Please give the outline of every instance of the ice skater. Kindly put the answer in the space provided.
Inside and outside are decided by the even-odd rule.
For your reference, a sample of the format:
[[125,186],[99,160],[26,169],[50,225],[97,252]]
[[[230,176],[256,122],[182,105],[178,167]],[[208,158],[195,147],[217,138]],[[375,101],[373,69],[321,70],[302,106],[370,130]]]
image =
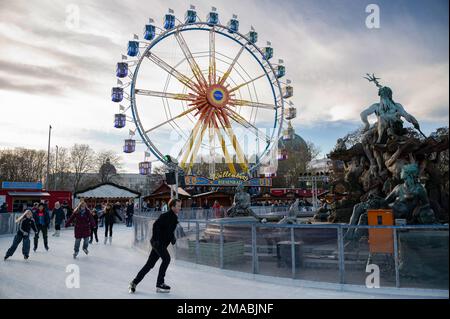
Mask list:
[[176,239],[174,232],[178,223],[178,214],[181,209],[181,200],[177,199],[171,199],[169,202],[169,211],[161,214],[159,218],[153,223],[153,233],[150,241],[152,248],[151,252],[146,263],[129,285],[129,292],[134,293],[138,284],[140,283],[145,276],[155,265],[158,259],[161,258],[162,262],[160,266],[156,284],[156,291],[166,293],[170,292],[170,287],[164,283],[165,274],[171,260],[167,248],[169,244],[175,245]]
[[98,234],[97,236],[98,225],[99,217],[95,208],[92,211],[92,215],[96,226],[91,229],[91,233],[89,243],[92,244],[95,235],[95,240],[98,244]]
[[5,261],[14,254],[14,253],[21,241],[23,241],[22,248],[22,252],[25,260],[29,259],[30,245],[30,241],[29,237],[31,229],[36,233],[38,231],[34,221],[32,211],[27,209],[21,216],[16,219],[16,223],[19,223],[18,231],[14,238],[12,246],[8,249],[4,258]]
[[61,224],[64,222],[65,218],[65,214],[63,209],[58,201],[54,203],[54,210],[53,208],[51,219],[55,219],[55,234],[54,232],[52,236],[54,236],[59,237],[60,235]]
[[48,243],[48,239],[47,235],[50,222],[50,216],[48,212],[49,211],[45,209],[45,207],[44,203],[39,203],[38,208],[33,214],[33,217],[35,221],[35,223],[37,227],[37,231],[34,238],[34,246],[33,250],[36,252],[38,245],[39,233],[42,233],[43,238],[44,242],[44,246],[47,251],[49,250]]
[[122,217],[118,214],[117,210],[113,208],[113,207],[109,202],[106,206],[104,213],[100,216],[100,219],[104,219],[105,231],[104,245],[105,244],[106,244],[108,240],[108,230],[109,232],[109,244],[113,243],[112,242],[112,236],[113,224],[115,223],[115,219],[116,215],[122,222]]
[[91,229],[95,227],[95,222],[91,212],[87,207],[86,203],[82,200],[69,218],[66,223],[66,227],[74,221],[75,227],[74,226],[75,241],[73,259],[77,257],[79,250],[81,241],[83,238],[83,246],[82,248],[86,255],[88,254],[89,238],[91,234]]

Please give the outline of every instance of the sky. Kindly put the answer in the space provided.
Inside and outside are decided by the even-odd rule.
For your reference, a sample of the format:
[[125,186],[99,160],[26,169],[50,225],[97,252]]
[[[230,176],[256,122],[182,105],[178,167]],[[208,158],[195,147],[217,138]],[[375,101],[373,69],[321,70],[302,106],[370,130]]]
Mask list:
[[[258,45],[263,46],[269,40],[274,48],[273,62],[283,58],[287,73],[286,78],[292,81],[294,95],[291,100],[297,109],[297,116],[292,123],[298,135],[320,147],[323,156],[333,148],[337,139],[361,126],[359,115],[361,111],[377,101],[377,88],[362,77],[367,73],[374,73],[381,78],[381,84],[392,88],[395,101],[400,103],[419,120],[426,135],[449,123],[449,32],[448,1],[373,1],[354,0],[326,1],[268,1],[264,0],[190,1],[173,0],[157,1],[120,0],[78,1],[0,1],[0,148],[26,147],[47,150],[48,128],[52,124],[52,146],[69,147],[75,143],[89,144],[95,150],[113,150],[121,154],[124,140],[132,123],[125,129],[120,130],[113,128],[113,116],[120,109],[110,98],[111,87],[116,86],[115,67],[126,50],[127,43],[136,33],[141,39],[144,26],[151,17],[160,27],[169,7],[181,20],[190,4],[194,5],[202,20],[214,5],[217,9],[221,21],[224,25],[233,14],[237,14],[243,34],[253,26],[259,35]],[[143,144],[138,144],[136,154],[122,154],[125,172],[137,172],[137,163],[143,160],[145,148]],[[141,77],[146,89],[160,88],[166,77],[152,72],[150,66]],[[182,55],[175,41],[159,48],[158,54],[167,61],[174,62]],[[161,105],[143,100],[149,106],[142,114],[147,128],[157,124],[153,115],[162,113]],[[180,148],[180,143],[167,142],[170,126],[156,131],[152,137],[159,147]],[[370,3],[379,7],[379,28],[368,28],[365,21],[370,14],[365,10]],[[267,98],[267,87],[256,81],[254,90],[261,99]],[[241,69],[252,71],[253,67],[244,58]],[[223,52],[231,52],[232,47],[221,41]],[[271,114],[260,117],[258,125],[267,122]],[[241,83],[246,79],[234,75],[234,82]],[[209,45],[199,40],[197,44]]]

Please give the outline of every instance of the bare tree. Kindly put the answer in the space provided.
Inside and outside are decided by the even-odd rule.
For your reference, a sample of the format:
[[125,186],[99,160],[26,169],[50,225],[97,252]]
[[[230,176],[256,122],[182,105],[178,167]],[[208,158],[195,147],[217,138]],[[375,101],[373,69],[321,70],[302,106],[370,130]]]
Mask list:
[[0,179],[6,181],[42,181],[44,177],[44,173],[46,166],[46,152],[21,148],[15,148],[17,149],[0,151]]
[[85,173],[92,172],[95,166],[95,152],[91,149],[89,145],[83,144],[76,144],[71,148],[70,153],[71,169],[74,175],[74,179],[73,183],[75,192],[79,190],[80,185]]
[[164,177],[165,179],[165,173],[168,173],[169,171],[169,170],[166,165],[163,165],[159,166],[155,166],[153,169],[153,174],[156,174]]

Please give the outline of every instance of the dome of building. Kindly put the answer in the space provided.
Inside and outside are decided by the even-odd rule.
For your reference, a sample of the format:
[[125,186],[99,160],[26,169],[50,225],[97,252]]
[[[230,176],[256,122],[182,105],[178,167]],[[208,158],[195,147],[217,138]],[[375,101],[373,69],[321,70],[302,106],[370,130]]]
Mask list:
[[110,163],[110,159],[108,157],[103,165],[102,163],[102,165],[99,172],[102,176],[105,175],[116,175],[117,173],[116,169],[113,164]]
[[308,147],[306,141],[300,136],[296,134],[294,128],[292,127],[291,120],[290,122],[289,120],[287,129],[283,130],[283,135],[278,141],[278,149],[286,150],[289,153],[307,152],[308,151]]

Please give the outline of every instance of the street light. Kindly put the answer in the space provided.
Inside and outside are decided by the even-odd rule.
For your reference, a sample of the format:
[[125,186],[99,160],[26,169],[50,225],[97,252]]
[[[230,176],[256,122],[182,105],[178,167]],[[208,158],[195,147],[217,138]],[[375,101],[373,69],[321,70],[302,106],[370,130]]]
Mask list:
[[[176,181],[175,188],[175,199],[178,199],[178,161],[177,159],[172,157],[169,155],[165,155],[164,158],[169,165],[169,169],[174,167],[175,165],[175,183]],[[171,192],[171,197],[172,195],[172,190]]]
[[49,125],[49,129],[48,146],[47,163],[47,167],[46,184],[46,190],[50,189],[49,188],[49,173],[50,155],[50,147],[51,133],[52,127],[53,126]]
[[54,190],[56,190],[56,183],[57,185],[56,181],[58,173],[57,173],[58,157],[58,145],[56,145],[56,155],[55,166],[54,181]]

